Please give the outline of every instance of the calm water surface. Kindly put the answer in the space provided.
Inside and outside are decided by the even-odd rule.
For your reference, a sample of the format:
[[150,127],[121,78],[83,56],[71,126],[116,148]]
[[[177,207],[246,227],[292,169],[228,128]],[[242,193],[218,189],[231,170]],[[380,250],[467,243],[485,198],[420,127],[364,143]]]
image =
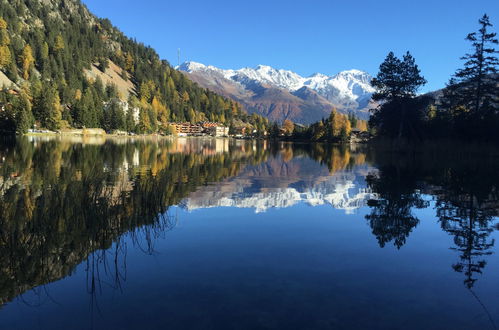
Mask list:
[[276,144],[218,139],[131,140],[25,138],[0,142],[0,329],[496,329],[499,324],[499,261],[496,244],[499,203],[499,158],[487,154],[470,154],[447,151],[412,153],[392,153],[363,148],[348,149],[316,144]]

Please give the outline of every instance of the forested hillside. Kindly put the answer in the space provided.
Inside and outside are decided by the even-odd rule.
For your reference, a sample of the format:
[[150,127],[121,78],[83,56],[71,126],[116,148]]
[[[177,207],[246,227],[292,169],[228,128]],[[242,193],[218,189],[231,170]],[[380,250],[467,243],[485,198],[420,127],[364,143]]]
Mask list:
[[99,127],[110,131],[118,129],[144,133],[169,130],[168,121],[218,121],[230,126],[235,122],[250,122],[257,130],[264,130],[268,123],[264,118],[255,115],[249,116],[243,112],[237,103],[202,88],[174,69],[151,48],[127,37],[111,24],[110,20],[97,18],[78,0],[0,0],[0,80],[1,130],[22,133],[34,126],[54,130],[70,127]]

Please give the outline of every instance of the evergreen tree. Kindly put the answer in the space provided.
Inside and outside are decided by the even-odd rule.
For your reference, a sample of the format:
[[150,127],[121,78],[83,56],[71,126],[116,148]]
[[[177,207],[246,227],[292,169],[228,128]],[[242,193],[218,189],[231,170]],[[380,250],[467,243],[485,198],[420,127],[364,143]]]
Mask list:
[[58,92],[55,86],[48,89],[45,101],[45,105],[47,109],[48,116],[46,119],[46,127],[52,130],[57,130],[61,128],[61,122],[62,116],[60,100]]
[[383,63],[380,66],[379,72],[376,77],[372,79],[371,84],[377,90],[373,95],[373,100],[389,102],[406,98],[411,98],[415,96],[417,91],[422,85],[426,84],[425,78],[420,74],[420,70],[416,64],[412,55],[408,52],[403,56],[403,60],[401,60],[395,56],[393,52],[389,52]]
[[104,122],[103,127],[106,131],[111,132],[115,130],[126,130],[126,120],[124,112],[120,102],[118,99],[114,99],[109,102],[104,113],[104,119],[103,117]]
[[404,55],[402,60],[398,59],[391,51],[380,66],[380,70],[376,77],[370,82],[376,91],[373,95],[373,100],[382,101],[381,105],[373,111],[373,115],[370,120],[372,126],[376,128],[379,135],[383,135],[391,137],[403,137],[410,138],[415,136],[419,137],[419,133],[416,128],[420,120],[419,107],[419,102],[413,102],[418,89],[427,82],[425,78],[420,74],[420,70],[416,64],[412,55],[408,52]]
[[134,116],[134,109],[130,107],[129,108],[126,114],[125,119],[126,130],[129,132],[135,132],[136,130],[136,124]]
[[25,90],[21,90],[19,97],[16,100],[14,105],[15,111],[16,132],[19,134],[25,134],[32,126],[34,121],[32,111],[32,105],[28,95]]
[[499,78],[497,71],[499,65],[498,52],[493,46],[499,43],[496,37],[496,33],[489,32],[489,28],[493,26],[486,14],[479,20],[480,28],[477,32],[470,33],[465,39],[472,43],[473,51],[460,58],[465,61],[464,68],[458,69],[453,78],[448,85],[446,97],[449,106],[453,108],[457,106],[463,106],[470,111],[475,117],[479,116],[483,117],[488,112],[498,111],[499,107]]

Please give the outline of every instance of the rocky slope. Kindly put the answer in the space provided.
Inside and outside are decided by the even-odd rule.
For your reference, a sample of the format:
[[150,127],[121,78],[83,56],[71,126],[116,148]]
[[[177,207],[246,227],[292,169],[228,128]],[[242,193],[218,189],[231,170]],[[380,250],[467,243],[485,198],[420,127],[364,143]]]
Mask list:
[[362,119],[368,118],[369,114],[371,96],[374,91],[370,84],[371,77],[368,73],[357,70],[344,71],[334,76],[329,76],[318,73],[308,77],[303,77],[291,71],[283,70],[278,70],[268,66],[260,65],[255,68],[245,68],[237,70],[225,70],[193,62],[185,62],[177,68],[184,72],[193,80],[202,86],[231,98],[243,104],[248,111],[266,116],[270,119],[281,122],[286,119],[305,124],[312,123],[328,115],[333,107],[344,113],[352,112]]

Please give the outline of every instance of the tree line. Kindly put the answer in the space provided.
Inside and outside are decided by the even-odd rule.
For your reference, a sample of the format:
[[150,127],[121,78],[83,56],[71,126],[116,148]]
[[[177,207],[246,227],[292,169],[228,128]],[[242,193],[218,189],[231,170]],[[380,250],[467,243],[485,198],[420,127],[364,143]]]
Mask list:
[[352,113],[345,114],[338,112],[334,107],[328,117],[321,120],[308,126],[296,125],[289,120],[285,120],[280,131],[275,123],[271,128],[271,136],[283,135],[290,139],[295,140],[320,142],[344,143],[349,141],[352,130],[361,131],[367,131],[368,128],[367,121],[359,119]]

